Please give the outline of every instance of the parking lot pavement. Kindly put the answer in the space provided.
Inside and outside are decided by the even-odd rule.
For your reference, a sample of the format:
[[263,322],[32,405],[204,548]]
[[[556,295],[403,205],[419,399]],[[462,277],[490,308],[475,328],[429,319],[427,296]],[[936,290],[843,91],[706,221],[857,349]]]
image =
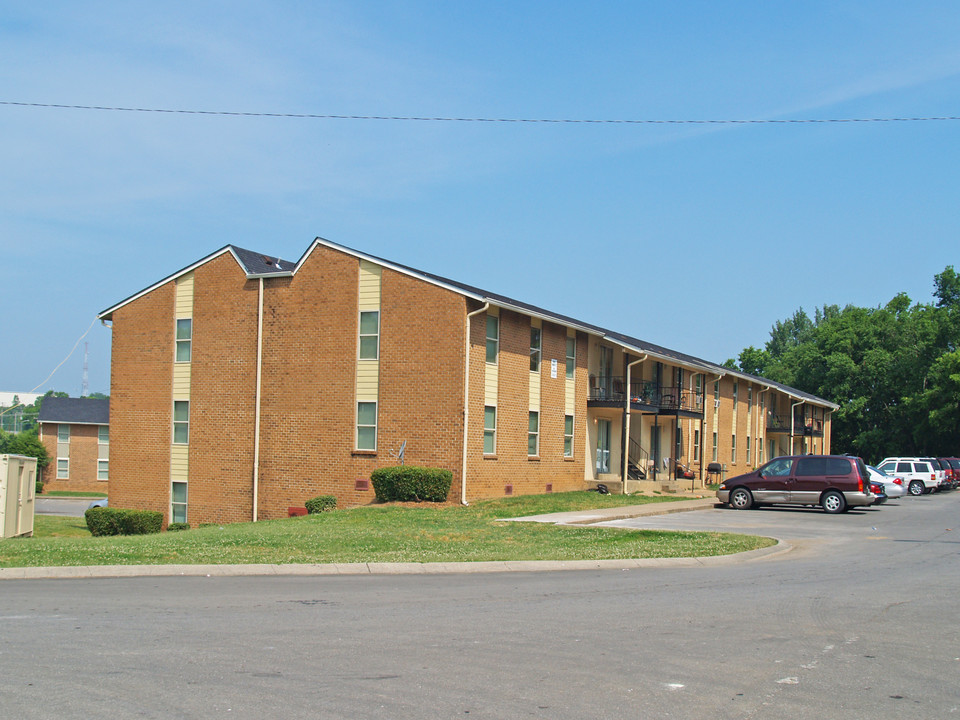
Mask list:
[[74,517],[83,517],[86,510],[92,499],[86,498],[55,497],[49,498],[37,497],[35,501],[35,514]]

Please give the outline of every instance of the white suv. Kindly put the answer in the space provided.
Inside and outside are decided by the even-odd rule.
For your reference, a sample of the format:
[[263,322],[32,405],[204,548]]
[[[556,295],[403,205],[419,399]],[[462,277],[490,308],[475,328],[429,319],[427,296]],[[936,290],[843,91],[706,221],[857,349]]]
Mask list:
[[940,482],[938,475],[942,471],[935,467],[929,459],[916,457],[894,457],[885,459],[876,467],[885,473],[902,477],[909,493],[916,496],[932,492],[938,489]]

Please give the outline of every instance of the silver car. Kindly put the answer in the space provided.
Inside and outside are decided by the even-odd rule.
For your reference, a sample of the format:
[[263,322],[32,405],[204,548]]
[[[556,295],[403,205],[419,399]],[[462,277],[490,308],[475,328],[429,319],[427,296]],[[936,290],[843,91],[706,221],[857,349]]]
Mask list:
[[880,484],[884,487],[884,491],[888,498],[893,499],[903,497],[907,492],[903,478],[891,476],[872,466],[867,465],[871,482]]

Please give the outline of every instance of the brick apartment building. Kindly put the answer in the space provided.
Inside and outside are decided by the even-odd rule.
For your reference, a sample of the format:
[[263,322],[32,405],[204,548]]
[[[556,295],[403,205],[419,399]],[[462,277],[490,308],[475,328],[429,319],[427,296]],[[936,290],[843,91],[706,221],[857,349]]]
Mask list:
[[46,449],[50,460],[41,477],[46,490],[107,492],[109,476],[109,399],[63,398],[50,396],[43,399],[38,417],[38,435]]
[[[453,472],[452,501],[579,489],[604,481],[613,490],[703,485],[710,462],[727,474],[739,473],[777,455],[793,452],[830,452],[830,414],[837,406],[814,396],[512,299],[359,252],[318,238],[296,263],[228,245],[100,313],[112,328],[110,504],[164,511],[169,522],[231,522],[281,517],[317,494],[335,495],[341,507],[372,502],[369,476],[375,468],[397,464],[402,449],[405,463],[446,468]],[[692,470],[694,478],[677,480],[678,468]]]

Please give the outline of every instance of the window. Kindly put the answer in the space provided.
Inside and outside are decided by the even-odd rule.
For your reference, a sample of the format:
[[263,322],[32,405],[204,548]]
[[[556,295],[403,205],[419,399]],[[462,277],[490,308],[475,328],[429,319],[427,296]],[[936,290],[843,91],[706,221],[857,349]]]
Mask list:
[[566,342],[566,377],[571,379],[574,378],[574,374],[576,363],[576,337],[567,337]]
[[733,409],[736,411],[738,402],[738,394],[739,396],[738,387],[738,382],[734,382],[732,388]]
[[695,428],[694,433],[693,462],[700,462],[700,430]]
[[[763,445],[761,441],[757,446],[757,464],[758,466],[762,465],[764,461],[763,454]],[[762,403],[762,396],[761,401]]]
[[731,463],[736,463],[736,435],[734,434],[731,441]]
[[749,463],[751,456],[751,440],[750,436],[747,436],[746,441],[746,461]]
[[98,426],[98,444],[103,445],[109,444],[109,427],[101,425],[102,426]]
[[189,441],[189,401],[174,401],[173,443],[178,444],[187,444]]
[[539,453],[539,413],[531,410],[529,414],[528,435],[528,456],[537,456]]
[[542,352],[542,339],[541,328],[537,327],[531,327],[530,352],[530,368],[531,372],[539,372]]
[[484,417],[483,450],[484,454],[491,455],[496,453],[496,406],[485,406],[484,411]]
[[171,490],[171,522],[183,523],[187,522],[187,483],[181,482],[173,482]]
[[108,480],[108,470],[109,460],[97,460],[97,480]]
[[717,402],[720,397],[720,381],[716,380],[714,383],[714,398]]
[[378,359],[379,330],[379,311],[364,311],[360,313],[359,356],[360,359],[374,360]]
[[573,457],[573,447],[574,425],[574,416],[570,415],[565,415],[564,428],[564,457]]
[[497,364],[499,340],[499,317],[488,314],[486,329],[486,363]]
[[58,424],[58,443],[69,443],[70,439],[70,426],[66,424]]
[[761,470],[764,477],[784,477],[789,475],[792,467],[793,461],[789,458],[779,458],[772,461]]
[[747,401],[748,399],[748,413],[752,412],[753,400],[753,389],[748,387]]
[[718,437],[717,432],[713,432],[712,439],[712,461],[716,462],[718,459]]
[[357,450],[376,450],[377,416],[377,402],[358,402],[357,427]]
[[69,459],[61,459],[57,458],[57,479],[67,479],[69,476]]
[[176,362],[191,362],[192,331],[192,318],[182,318],[176,320]]

